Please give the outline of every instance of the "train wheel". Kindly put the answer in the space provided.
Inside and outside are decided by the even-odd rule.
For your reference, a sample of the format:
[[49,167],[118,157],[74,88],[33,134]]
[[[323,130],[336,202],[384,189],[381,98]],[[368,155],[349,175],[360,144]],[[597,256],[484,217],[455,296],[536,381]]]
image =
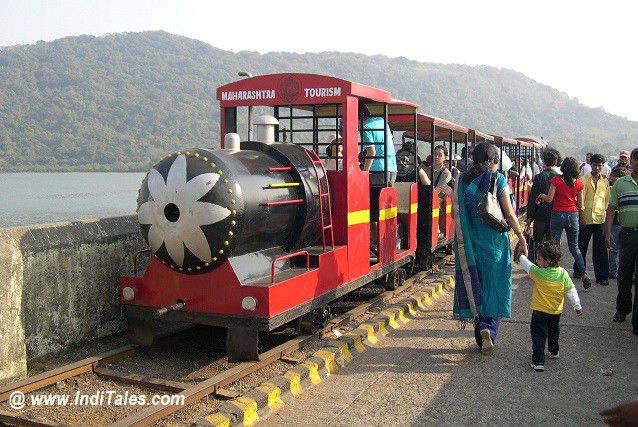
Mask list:
[[222,327],[215,326],[211,326],[210,333],[211,340],[210,343],[209,348],[213,350],[220,351],[225,351],[226,347],[226,337],[227,333],[226,328]]
[[229,327],[227,331],[226,346],[227,357],[229,362],[258,361],[259,359],[258,346],[258,331],[255,327],[254,329],[235,327]]
[[307,334],[311,335],[322,329],[331,316],[331,311],[329,305],[325,305],[306,314],[299,318],[297,328],[297,332],[300,334]]
[[153,345],[153,322],[152,317],[148,316],[136,315],[133,313],[127,314],[127,325],[128,335],[131,342],[140,346],[144,350],[146,350]]
[[398,286],[403,286],[405,282],[406,278],[406,270],[402,268],[400,268],[396,271],[398,272],[399,279],[398,277],[399,282]]
[[448,255],[450,255],[454,253],[454,246],[452,242],[445,247],[445,253]]
[[394,290],[399,286],[400,282],[400,275],[398,271],[399,270],[395,270],[390,272],[386,275],[385,286],[384,286],[386,290]]
[[434,257],[433,253],[428,250],[420,250],[418,255],[419,269],[421,271],[425,271],[431,269],[433,265],[433,257]]

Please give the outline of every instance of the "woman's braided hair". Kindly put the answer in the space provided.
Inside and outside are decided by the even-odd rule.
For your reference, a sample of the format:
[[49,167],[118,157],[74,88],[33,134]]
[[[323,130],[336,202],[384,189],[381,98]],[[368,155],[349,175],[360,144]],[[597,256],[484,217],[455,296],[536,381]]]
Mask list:
[[494,164],[498,164],[500,156],[498,148],[494,145],[486,141],[475,146],[474,150],[472,152],[472,156],[473,164],[469,171],[464,175],[463,179],[464,183],[468,184],[485,172]]

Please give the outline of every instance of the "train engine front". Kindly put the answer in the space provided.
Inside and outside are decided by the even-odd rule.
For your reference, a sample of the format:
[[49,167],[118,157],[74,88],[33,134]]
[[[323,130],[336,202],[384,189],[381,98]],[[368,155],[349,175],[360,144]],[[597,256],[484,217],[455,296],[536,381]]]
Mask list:
[[279,325],[272,323],[273,316],[299,304],[292,299],[288,304],[278,300],[286,297],[273,277],[301,279],[312,272],[305,263],[299,263],[294,251],[312,246],[321,238],[322,226],[319,190],[328,186],[324,170],[313,153],[297,145],[272,142],[272,117],[257,141],[239,142],[237,134],[229,134],[225,149],[196,148],[169,154],[152,167],[140,187],[137,212],[141,235],[148,244],[153,258],[144,273],[120,279],[121,302],[125,305],[131,336],[134,342],[147,346],[152,343],[153,320],[157,318],[228,327],[227,351],[230,360],[256,359],[257,355],[257,330],[270,330]]

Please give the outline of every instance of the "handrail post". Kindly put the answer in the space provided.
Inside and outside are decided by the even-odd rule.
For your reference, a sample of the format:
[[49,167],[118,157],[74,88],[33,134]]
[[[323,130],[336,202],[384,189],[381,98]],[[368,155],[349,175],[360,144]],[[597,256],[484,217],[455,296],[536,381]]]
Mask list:
[[288,254],[275,258],[272,263],[271,270],[271,284],[275,284],[275,276],[276,272],[275,269],[277,261],[282,261],[293,258],[299,256],[305,255],[306,259],[306,271],[310,271],[310,263],[309,254],[307,250],[303,250],[294,253]]

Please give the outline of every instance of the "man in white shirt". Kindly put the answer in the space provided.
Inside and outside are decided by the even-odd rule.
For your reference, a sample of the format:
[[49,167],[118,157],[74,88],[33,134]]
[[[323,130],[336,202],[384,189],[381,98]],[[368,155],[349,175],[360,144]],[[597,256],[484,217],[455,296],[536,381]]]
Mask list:
[[581,164],[580,169],[580,173],[581,177],[585,176],[586,175],[591,174],[592,169],[590,164],[592,153],[587,153],[586,155],[586,159],[585,163]]

